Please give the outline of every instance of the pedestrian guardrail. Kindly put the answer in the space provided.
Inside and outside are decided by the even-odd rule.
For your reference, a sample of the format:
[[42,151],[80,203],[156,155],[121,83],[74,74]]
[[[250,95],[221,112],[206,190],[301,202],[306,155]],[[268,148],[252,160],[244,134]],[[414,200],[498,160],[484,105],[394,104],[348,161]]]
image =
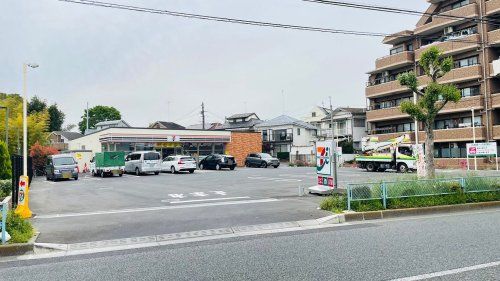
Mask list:
[[8,205],[7,207],[7,202],[0,202],[1,214],[1,220],[0,224],[1,230],[1,243],[4,244],[6,243],[6,238],[7,240],[6,233],[6,229],[7,213]]
[[352,183],[347,185],[348,210],[351,210],[351,203],[357,201],[381,200],[384,208],[387,208],[387,199],[393,199],[426,196],[454,194],[460,191],[466,193],[500,191],[500,176],[491,176],[487,177],[446,178],[418,180],[409,180],[372,183]]

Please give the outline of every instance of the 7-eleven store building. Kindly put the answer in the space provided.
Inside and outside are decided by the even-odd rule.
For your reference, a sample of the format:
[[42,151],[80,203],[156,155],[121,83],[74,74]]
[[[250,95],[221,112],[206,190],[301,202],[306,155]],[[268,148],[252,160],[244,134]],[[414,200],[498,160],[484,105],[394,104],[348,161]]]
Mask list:
[[219,130],[177,130],[142,128],[126,128],[116,127],[106,129],[86,135],[80,138],[70,141],[68,146],[70,151],[83,151],[93,153],[107,151],[123,151],[128,152],[148,150],[154,150],[161,153],[162,157],[178,154],[197,156],[205,156],[212,153],[229,154],[234,155],[239,165],[244,164],[244,157],[249,153],[261,151],[262,141],[260,133],[248,132],[235,132]]

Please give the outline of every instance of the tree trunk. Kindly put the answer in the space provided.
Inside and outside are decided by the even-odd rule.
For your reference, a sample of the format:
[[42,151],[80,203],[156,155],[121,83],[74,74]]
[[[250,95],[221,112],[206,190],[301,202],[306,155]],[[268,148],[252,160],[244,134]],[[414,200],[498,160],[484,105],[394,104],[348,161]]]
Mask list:
[[426,136],[425,145],[425,177],[428,178],[433,178],[435,177],[434,156],[434,137],[433,126],[433,122],[430,124],[426,124],[425,129]]

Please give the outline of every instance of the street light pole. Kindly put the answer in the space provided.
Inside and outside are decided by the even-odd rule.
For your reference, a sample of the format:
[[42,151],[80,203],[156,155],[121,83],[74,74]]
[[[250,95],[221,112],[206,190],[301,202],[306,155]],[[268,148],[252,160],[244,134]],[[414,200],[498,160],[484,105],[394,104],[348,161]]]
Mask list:
[[23,174],[24,176],[28,176],[27,163],[27,130],[27,94],[26,87],[27,67],[36,68],[39,66],[36,64],[28,64],[24,63],[23,66]]

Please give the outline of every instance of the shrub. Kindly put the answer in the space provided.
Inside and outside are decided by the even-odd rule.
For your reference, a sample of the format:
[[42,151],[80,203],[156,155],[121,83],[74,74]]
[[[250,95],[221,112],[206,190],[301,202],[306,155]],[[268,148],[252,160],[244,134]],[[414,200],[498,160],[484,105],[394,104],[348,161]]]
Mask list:
[[372,198],[372,192],[369,186],[356,186],[352,188],[352,193],[354,198],[357,199],[368,199]]
[[335,194],[333,195],[328,197],[323,200],[320,204],[320,208],[323,210],[331,211],[337,213],[341,213],[342,211],[347,209],[347,199],[346,197],[342,195]]
[[30,149],[30,155],[32,158],[33,167],[38,175],[41,175],[45,169],[46,161],[47,161],[47,157],[51,155],[58,154],[58,152],[55,148],[47,146],[44,146],[40,145],[37,141]]
[[4,198],[10,195],[11,193],[12,188],[12,184],[11,180],[0,180],[0,199]]
[[355,211],[362,212],[371,211],[382,210],[383,208],[383,204],[381,200],[362,200],[364,201],[359,201],[351,202],[351,209]]
[[10,211],[7,216],[6,227],[7,230],[11,236],[10,243],[25,243],[29,241],[33,235],[33,227],[29,221],[22,218],[18,215],[13,212],[15,211]]
[[10,179],[11,177],[11,168],[12,170],[10,155],[6,143],[2,141],[0,141],[0,180]]

